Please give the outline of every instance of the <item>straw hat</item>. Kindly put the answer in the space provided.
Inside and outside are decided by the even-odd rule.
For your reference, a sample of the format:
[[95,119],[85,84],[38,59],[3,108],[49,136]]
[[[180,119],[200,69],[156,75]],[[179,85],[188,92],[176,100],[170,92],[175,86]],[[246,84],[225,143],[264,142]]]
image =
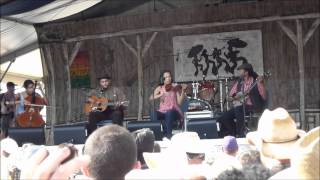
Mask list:
[[319,156],[320,150],[320,126],[310,131],[303,137],[295,143],[293,152],[291,156],[291,167],[276,174],[271,179],[319,179],[320,160]]
[[186,152],[193,153],[204,153],[204,148],[202,148],[198,134],[195,132],[182,132],[184,133],[179,133],[174,135],[171,139],[168,148],[160,153],[143,153],[143,156],[149,168],[167,168],[182,167],[188,165]]
[[290,159],[290,152],[294,144],[299,138],[305,134],[305,132],[297,129],[294,121],[286,110],[282,108],[278,108],[272,111],[267,109],[264,111],[259,121],[257,131],[248,133],[246,137],[249,143],[255,145],[260,152],[262,156],[268,157],[274,159],[282,160],[283,159]]

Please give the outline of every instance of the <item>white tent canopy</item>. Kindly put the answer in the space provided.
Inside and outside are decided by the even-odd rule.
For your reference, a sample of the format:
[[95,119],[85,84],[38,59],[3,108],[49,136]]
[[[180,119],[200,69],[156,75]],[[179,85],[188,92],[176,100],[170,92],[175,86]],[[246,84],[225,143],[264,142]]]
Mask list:
[[[56,0],[58,1],[53,1],[36,9],[24,13],[13,15],[5,16],[1,16],[0,22],[1,24],[1,47],[0,51],[1,63],[15,59],[17,57],[37,48],[38,47],[37,40],[37,35],[34,28],[33,24],[47,22],[59,19],[75,14],[84,10],[102,1],[100,0],[62,0],[64,1]],[[33,3],[29,1],[25,3]]]

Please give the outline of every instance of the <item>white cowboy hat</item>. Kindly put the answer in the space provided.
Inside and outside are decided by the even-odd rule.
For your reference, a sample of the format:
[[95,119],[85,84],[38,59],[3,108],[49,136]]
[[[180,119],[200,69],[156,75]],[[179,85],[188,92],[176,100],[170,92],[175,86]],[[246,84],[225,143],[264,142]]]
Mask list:
[[204,153],[204,150],[200,144],[200,139],[197,133],[195,132],[182,132],[184,133],[180,133],[176,134],[172,137],[168,147],[166,150],[160,153],[143,153],[144,158],[149,168],[173,168],[179,166],[184,166],[188,165],[187,158],[187,152],[192,153]]
[[294,144],[299,138],[305,134],[305,132],[297,129],[294,121],[286,110],[282,108],[278,108],[272,111],[267,109],[264,111],[259,121],[257,131],[248,133],[246,137],[249,143],[255,145],[260,152],[262,156],[269,157],[269,158],[281,160],[286,159],[290,159],[290,152]]
[[320,151],[320,127],[317,127],[308,132],[307,134],[296,142],[293,148],[293,152],[291,155],[291,167],[278,173],[269,179],[272,179],[314,179],[319,179],[320,161],[319,155]]

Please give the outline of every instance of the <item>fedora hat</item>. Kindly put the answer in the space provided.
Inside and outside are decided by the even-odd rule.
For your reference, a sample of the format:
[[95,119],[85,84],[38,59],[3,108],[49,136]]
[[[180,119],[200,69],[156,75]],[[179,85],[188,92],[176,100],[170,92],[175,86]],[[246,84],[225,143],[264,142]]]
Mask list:
[[319,156],[320,150],[320,128],[319,126],[309,131],[305,136],[304,136],[296,142],[293,148],[293,152],[291,155],[291,167],[276,174],[269,179],[319,179],[320,160]]
[[111,76],[107,74],[102,75],[98,76],[97,77],[98,80],[105,79],[111,80]]
[[266,109],[259,120],[258,127],[257,131],[252,132],[248,133],[246,137],[249,143],[255,145],[258,150],[260,151],[261,155],[269,158],[281,160],[290,159],[290,152],[295,142],[299,140],[299,138],[303,136],[305,132],[297,129],[295,122],[289,114],[284,108],[278,108],[272,111]]

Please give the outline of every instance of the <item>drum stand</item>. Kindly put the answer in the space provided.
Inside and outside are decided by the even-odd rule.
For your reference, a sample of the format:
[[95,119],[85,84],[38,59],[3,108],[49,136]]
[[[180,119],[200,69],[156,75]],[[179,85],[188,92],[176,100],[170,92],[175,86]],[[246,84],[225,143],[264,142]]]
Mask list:
[[228,112],[229,108],[229,103],[227,99],[227,97],[229,93],[228,80],[228,78],[225,78],[225,87],[226,99],[225,97],[226,101],[226,109]]
[[219,87],[220,91],[219,89],[220,93],[220,102],[219,100],[220,106],[220,111],[223,112],[224,111],[223,104],[223,92],[222,94],[223,90],[223,83],[222,79],[219,79]]
[[192,83],[193,93],[193,98],[196,99],[198,98],[199,88],[199,83],[198,82],[194,82]]

